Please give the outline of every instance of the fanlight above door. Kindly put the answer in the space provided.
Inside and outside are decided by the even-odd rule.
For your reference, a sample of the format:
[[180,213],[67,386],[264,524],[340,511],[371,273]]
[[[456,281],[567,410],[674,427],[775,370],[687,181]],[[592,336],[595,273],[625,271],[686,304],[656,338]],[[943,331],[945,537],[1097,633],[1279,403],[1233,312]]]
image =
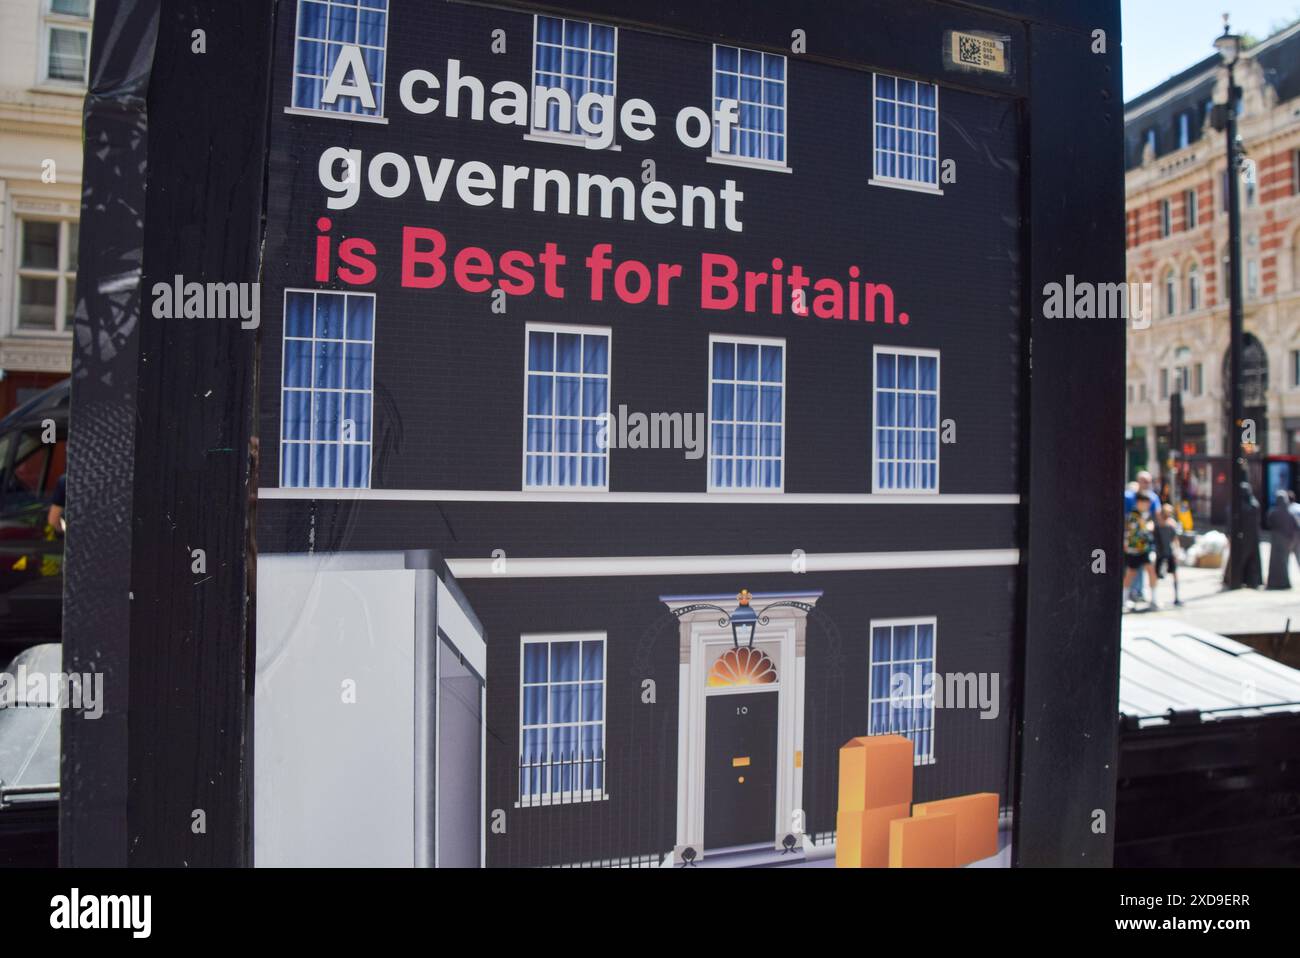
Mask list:
[[775,666],[770,657],[760,649],[741,647],[727,650],[718,657],[713,664],[708,675],[707,682],[708,687],[727,687],[775,684],[778,678]]

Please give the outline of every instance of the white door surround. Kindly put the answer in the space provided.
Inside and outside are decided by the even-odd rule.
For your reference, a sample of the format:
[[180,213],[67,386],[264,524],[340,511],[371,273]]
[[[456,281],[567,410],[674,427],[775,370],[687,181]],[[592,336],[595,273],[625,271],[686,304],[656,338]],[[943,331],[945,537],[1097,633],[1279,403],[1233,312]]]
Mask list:
[[752,645],[769,655],[777,671],[777,683],[751,686],[708,687],[708,671],[719,656],[734,646],[731,628],[716,607],[731,610],[738,604],[734,593],[659,597],[679,619],[679,695],[676,840],[673,860],[680,861],[684,849],[693,848],[698,861],[708,853],[703,846],[705,785],[706,697],[716,695],[742,695],[752,692],[777,691],[778,717],[776,818],[773,823],[773,848],[780,849],[787,834],[802,840],[802,766],[807,612],[821,598],[821,591],[754,593],[750,605],[759,616]]

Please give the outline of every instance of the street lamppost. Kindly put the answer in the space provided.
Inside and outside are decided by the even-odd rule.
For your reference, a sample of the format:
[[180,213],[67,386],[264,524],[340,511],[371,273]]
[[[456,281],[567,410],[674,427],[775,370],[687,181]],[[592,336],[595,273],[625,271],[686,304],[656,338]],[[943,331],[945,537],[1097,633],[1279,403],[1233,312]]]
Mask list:
[[1229,357],[1230,433],[1230,553],[1226,587],[1233,590],[1242,586],[1245,553],[1240,482],[1249,480],[1242,440],[1242,361],[1243,319],[1241,265],[1241,221],[1238,179],[1241,154],[1237,131],[1237,112],[1242,92],[1235,82],[1235,66],[1241,54],[1241,37],[1231,33],[1227,14],[1224,14],[1224,32],[1213,42],[1227,70],[1227,103],[1215,106],[1215,128],[1225,130],[1227,157],[1226,185],[1229,222],[1229,273],[1230,337]]

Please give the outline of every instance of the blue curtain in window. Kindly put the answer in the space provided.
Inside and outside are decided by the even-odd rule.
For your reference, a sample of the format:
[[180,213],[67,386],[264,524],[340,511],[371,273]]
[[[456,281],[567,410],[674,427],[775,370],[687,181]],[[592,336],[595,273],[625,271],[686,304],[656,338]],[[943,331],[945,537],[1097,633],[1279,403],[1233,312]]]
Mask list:
[[370,484],[372,438],[374,295],[335,292],[289,290],[285,296],[284,353],[282,376],[281,485],[286,487],[367,488]]
[[[387,0],[299,0],[297,21],[292,102],[295,108],[365,115],[382,115],[387,22]],[[332,105],[322,102],[326,83],[345,46],[355,46],[364,64],[375,106],[368,108],[357,95],[340,95]],[[349,82],[362,79],[351,74],[344,79]]]

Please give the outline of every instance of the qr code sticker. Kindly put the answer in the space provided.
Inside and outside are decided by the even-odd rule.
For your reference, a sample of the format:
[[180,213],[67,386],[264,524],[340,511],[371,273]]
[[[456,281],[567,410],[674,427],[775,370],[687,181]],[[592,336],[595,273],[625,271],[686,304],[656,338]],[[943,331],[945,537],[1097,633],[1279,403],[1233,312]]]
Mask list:
[[986,62],[983,42],[977,37],[959,37],[959,62],[975,66],[984,66]]

